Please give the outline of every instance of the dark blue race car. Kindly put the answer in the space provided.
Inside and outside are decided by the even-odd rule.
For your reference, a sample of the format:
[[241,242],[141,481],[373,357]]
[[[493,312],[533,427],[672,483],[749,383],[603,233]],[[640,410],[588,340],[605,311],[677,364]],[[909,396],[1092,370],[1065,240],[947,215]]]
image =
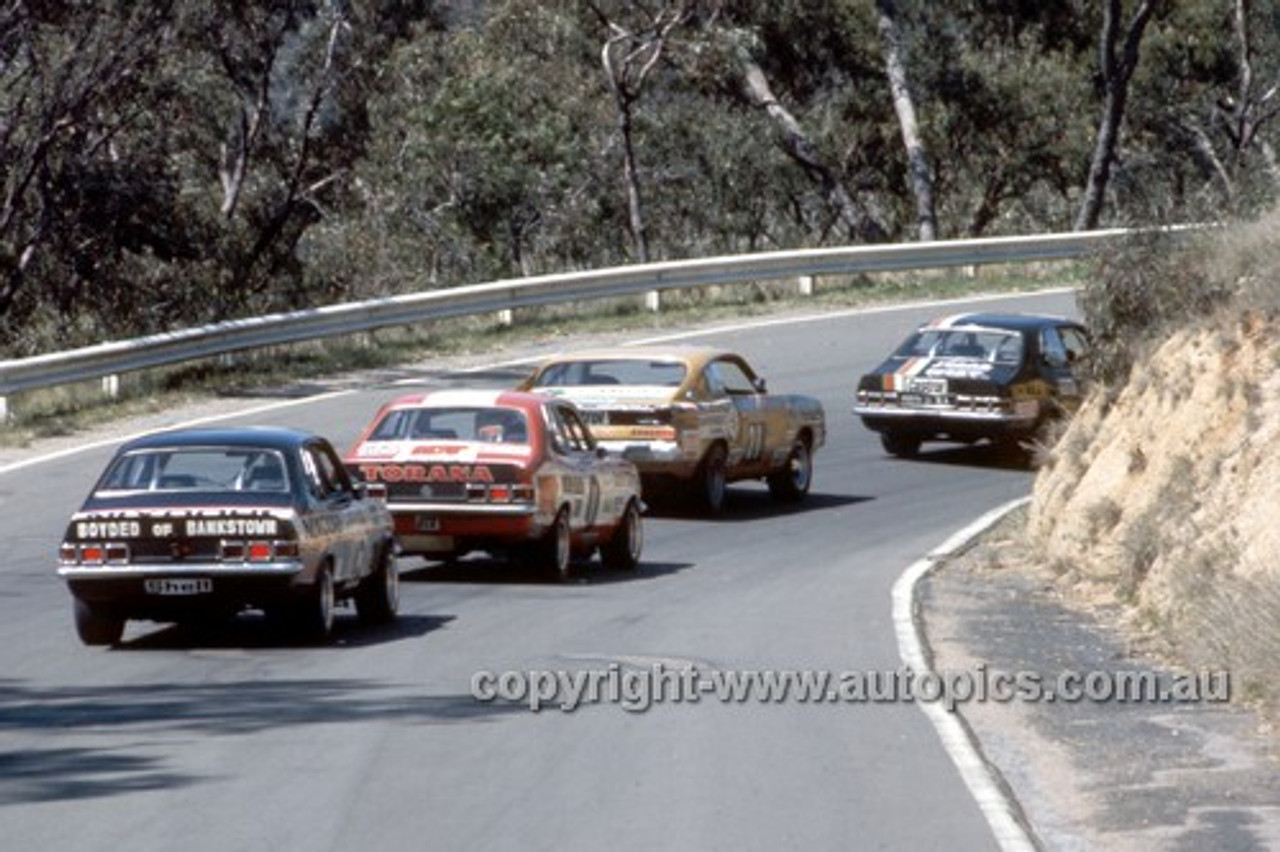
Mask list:
[[1080,365],[1090,346],[1086,327],[1073,320],[1051,316],[970,312],[938,319],[917,328],[885,361],[859,379],[853,411],[867,428],[879,433],[886,452],[901,457],[915,456],[924,441],[936,440],[967,443],[985,440],[1020,448],[1049,421],[1075,410],[1082,399]]
[[352,598],[363,621],[388,621],[396,615],[399,589],[392,521],[384,502],[352,483],[331,444],[323,437],[287,428],[181,429],[135,439],[120,447],[86,500],[70,520],[60,549],[58,570],[74,598],[75,626],[85,644],[113,644],[121,639],[127,619],[174,622],[232,616],[244,609],[257,608],[311,639],[325,639],[332,629],[336,601]]

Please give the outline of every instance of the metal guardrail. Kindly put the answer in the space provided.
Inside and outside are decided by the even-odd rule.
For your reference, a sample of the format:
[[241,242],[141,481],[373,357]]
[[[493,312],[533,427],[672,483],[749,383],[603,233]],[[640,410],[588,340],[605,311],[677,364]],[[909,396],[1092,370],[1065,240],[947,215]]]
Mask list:
[[423,292],[232,321],[83,348],[0,362],[0,419],[5,416],[7,394],[100,378],[244,350],[299,342],[445,318],[511,310],[515,308],[734,283],[884,271],[1068,259],[1086,255],[1102,245],[1134,233],[1124,228],[1098,231],[1026,237],[1008,237],[775,252],[627,266],[595,271],[548,275]]

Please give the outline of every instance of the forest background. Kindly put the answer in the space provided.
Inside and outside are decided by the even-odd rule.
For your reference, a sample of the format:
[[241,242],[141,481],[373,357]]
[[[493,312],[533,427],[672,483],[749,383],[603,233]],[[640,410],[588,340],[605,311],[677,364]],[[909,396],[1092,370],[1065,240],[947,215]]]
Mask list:
[[281,310],[515,277],[642,262],[781,249],[1247,219],[1274,205],[1280,182],[1275,146],[1280,72],[1280,9],[1269,0],[948,0],[454,0],[154,0],[0,0],[0,357],[8,358]]

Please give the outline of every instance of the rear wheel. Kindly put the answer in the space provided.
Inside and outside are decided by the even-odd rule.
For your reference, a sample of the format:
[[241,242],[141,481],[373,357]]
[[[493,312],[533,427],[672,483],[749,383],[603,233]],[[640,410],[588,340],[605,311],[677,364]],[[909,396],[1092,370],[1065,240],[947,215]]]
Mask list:
[[724,510],[727,490],[727,455],[724,445],[716,443],[708,450],[698,468],[696,479],[698,487],[697,498],[700,509],[710,515],[718,515]]
[[773,497],[784,502],[799,502],[806,496],[810,488],[812,477],[812,454],[809,446],[803,439],[797,439],[794,443],[786,463],[783,468],[768,477],[767,484]]
[[385,546],[377,549],[374,558],[375,562],[371,574],[362,581],[355,595],[355,603],[358,616],[364,622],[370,624],[385,624],[393,620],[397,614],[399,599],[399,582],[398,567],[390,546]]
[[900,433],[890,432],[883,432],[881,436],[881,443],[886,452],[896,457],[903,458],[914,458],[918,453],[922,441],[917,437]]
[[640,511],[635,500],[630,500],[613,536],[600,550],[603,564],[609,569],[633,570],[639,566],[643,544],[643,527]]
[[125,619],[106,613],[101,609],[77,598],[74,602],[74,616],[76,631],[83,644],[92,646],[116,644],[121,639],[125,625]]
[[311,588],[307,590],[297,604],[296,615],[296,628],[301,638],[308,641],[320,642],[328,639],[332,632],[336,599],[331,567],[327,564],[321,567]]
[[536,569],[545,574],[552,581],[563,582],[569,578],[571,563],[571,531],[567,506],[558,512],[552,525],[532,549],[532,560]]

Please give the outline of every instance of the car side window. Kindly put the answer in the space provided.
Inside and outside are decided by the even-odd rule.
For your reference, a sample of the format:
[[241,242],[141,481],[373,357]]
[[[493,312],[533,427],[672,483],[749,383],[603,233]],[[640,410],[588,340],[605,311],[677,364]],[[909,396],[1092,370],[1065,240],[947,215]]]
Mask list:
[[745,395],[758,393],[754,379],[741,364],[732,360],[722,359],[713,362],[708,366],[706,371],[709,383],[714,391],[731,395]]
[[589,452],[593,447],[594,442],[588,430],[574,411],[566,407],[557,405],[550,410],[554,450],[562,454],[574,452]]
[[1041,330],[1041,349],[1045,362],[1051,367],[1065,367],[1069,361],[1066,348],[1057,328],[1051,326],[1047,326]]
[[350,481],[332,449],[324,446],[311,445],[305,448],[302,454],[302,460],[309,488],[318,499],[328,499],[338,494],[351,493],[352,489]]
[[1080,362],[1087,354],[1089,349],[1089,342],[1085,334],[1079,329],[1072,327],[1063,327],[1059,330],[1068,361],[1072,363]]

